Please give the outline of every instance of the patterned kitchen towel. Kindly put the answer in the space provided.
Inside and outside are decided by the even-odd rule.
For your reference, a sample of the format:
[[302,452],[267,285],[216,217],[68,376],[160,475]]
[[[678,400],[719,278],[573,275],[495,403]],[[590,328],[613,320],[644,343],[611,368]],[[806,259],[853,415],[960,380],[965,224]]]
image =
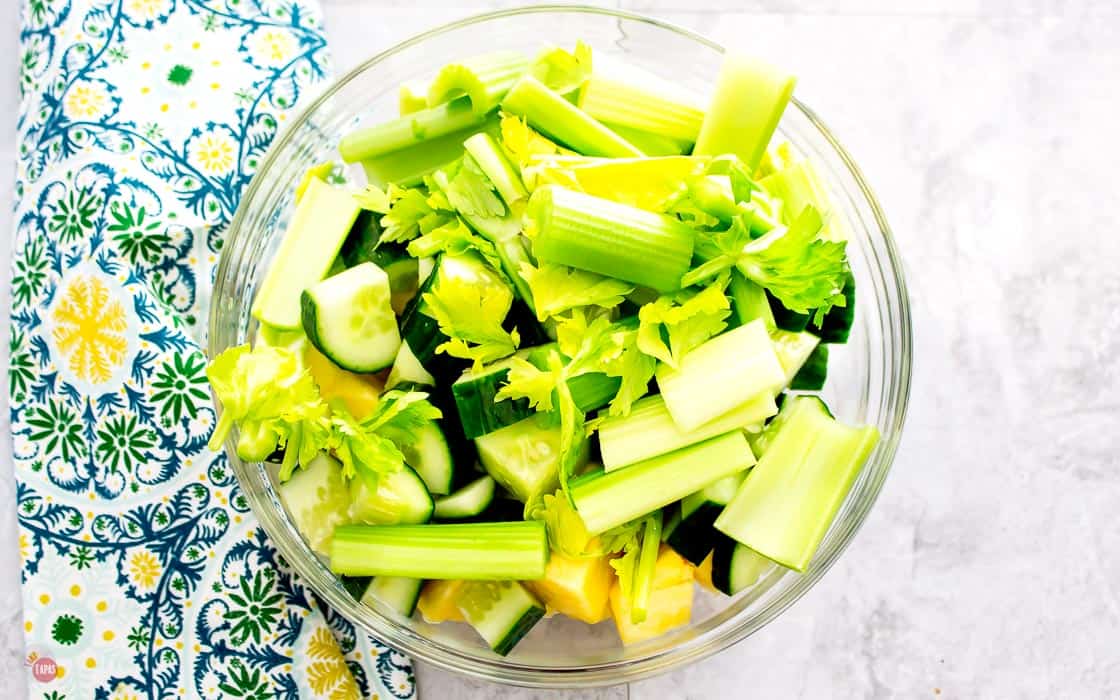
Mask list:
[[205,449],[215,419],[204,374],[208,289],[227,223],[265,150],[300,98],[323,83],[327,72],[325,44],[316,0],[22,0],[20,84],[9,379],[22,565],[24,613],[31,697],[53,700],[180,698],[414,697],[413,674],[409,660],[357,632],[301,585],[261,532],[223,456]]

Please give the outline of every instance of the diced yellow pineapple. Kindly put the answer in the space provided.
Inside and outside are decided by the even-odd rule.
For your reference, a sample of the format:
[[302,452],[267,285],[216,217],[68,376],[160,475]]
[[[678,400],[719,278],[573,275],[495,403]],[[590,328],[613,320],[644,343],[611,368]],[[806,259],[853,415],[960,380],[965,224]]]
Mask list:
[[384,379],[379,375],[362,375],[350,372],[339,367],[309,344],[305,352],[305,358],[310,372],[319,387],[320,393],[324,400],[341,399],[354,417],[360,420],[370,415],[378,405],[379,397],[384,388]]
[[676,584],[694,581],[694,566],[682,557],[668,545],[661,545],[655,568],[654,589],[667,587]]
[[609,615],[608,600],[611,585],[615,577],[607,557],[570,558],[552,553],[543,579],[525,582],[526,586],[550,608],[564,615],[592,624],[602,621]]
[[705,588],[713,592],[719,592],[715,587],[712,581],[711,575],[712,575],[713,554],[709,553],[708,555],[696,569],[694,573],[694,577],[697,582]]
[[693,585],[691,580],[653,590],[650,594],[647,617],[643,622],[636,624],[632,623],[630,605],[622,598],[620,586],[617,582],[612,586],[610,594],[610,605],[619,636],[624,646],[657,637],[675,628],[688,624],[690,620],[693,595]]
[[465,582],[461,580],[433,580],[424,584],[418,602],[417,607],[426,621],[432,623],[437,623],[447,621],[461,621],[465,619],[457,606],[457,602],[461,589]]

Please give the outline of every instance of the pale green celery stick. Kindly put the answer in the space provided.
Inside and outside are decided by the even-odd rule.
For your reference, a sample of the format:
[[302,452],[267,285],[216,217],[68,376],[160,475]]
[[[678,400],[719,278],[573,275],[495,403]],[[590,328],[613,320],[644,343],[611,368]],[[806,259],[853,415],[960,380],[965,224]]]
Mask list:
[[383,187],[389,183],[404,186],[419,184],[423,177],[461,157],[464,152],[464,141],[474,135],[486,130],[497,129],[497,119],[490,119],[482,124],[426,141],[413,146],[361,161],[369,182]]
[[487,117],[473,110],[469,99],[461,98],[451,102],[427,109],[415,112],[388,122],[348,133],[340,140],[339,151],[344,161],[349,163],[368,160],[410,147],[426,143],[443,136],[480,126]]
[[502,102],[502,108],[507,112],[523,118],[532,126],[547,136],[568,146],[584,155],[612,157],[638,157],[644,154],[637,148],[533,77],[527,75],[518,80],[509,91]]
[[592,74],[581,92],[579,107],[600,121],[686,143],[695,143],[704,119],[703,98],[655,75],[634,66],[626,64],[605,54],[598,54],[594,57]]
[[606,126],[631,143],[645,154],[652,157],[685,155],[691,152],[694,144],[690,141],[678,141],[662,136],[629,128],[610,122],[603,122]]
[[795,78],[758,59],[730,50],[725,56],[718,78],[713,98],[700,130],[693,153],[697,155],[736,154],[752,172],[756,169],[777,126],[783,112],[793,93]]
[[323,279],[327,274],[360,210],[357,201],[349,190],[334,187],[315,177],[310,181],[292,216],[278,250],[258,291],[251,312],[258,320],[277,329],[296,329],[301,327],[300,295],[304,289]]
[[515,82],[528,68],[530,60],[518,51],[498,51],[469,58],[461,62],[449,64],[443,67],[430,84],[427,97],[429,105],[437,105],[463,95],[468,97],[476,114],[484,115],[493,110]]
[[789,400],[797,402],[779,428],[776,435],[734,497],[715,522],[716,528],[762,555],[796,571],[803,572],[807,567],[863,465],[879,440],[879,432],[874,426],[852,427],[841,424],[830,416],[817,398],[797,397]]
[[528,197],[528,193],[516,169],[505,155],[495,139],[487,133],[481,133],[468,138],[464,143],[465,150],[472,156],[479,167],[495,187],[498,193],[508,206]]
[[692,229],[674,218],[639,209],[550,184],[535,191],[527,208],[527,216],[534,229],[533,250],[539,260],[570,266],[666,292],[680,289],[680,280],[691,262],[694,240]]
[[399,115],[403,116],[427,109],[429,105],[427,98],[430,81],[415,80],[401,83],[398,93]]

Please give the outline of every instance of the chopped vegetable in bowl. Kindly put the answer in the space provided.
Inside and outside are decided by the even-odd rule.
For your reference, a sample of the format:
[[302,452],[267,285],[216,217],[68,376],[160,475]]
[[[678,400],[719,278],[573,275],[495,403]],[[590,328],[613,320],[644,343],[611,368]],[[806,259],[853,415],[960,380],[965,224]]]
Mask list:
[[793,91],[794,79],[754,59],[728,54],[709,105],[654,75],[593,52],[581,42],[571,51],[547,47],[534,59],[505,50],[447,65],[428,83],[401,86],[400,119],[345,135],[338,148],[344,162],[361,165],[369,184],[361,188],[332,181],[333,163],[313,168],[298,186],[296,212],[252,304],[261,328],[257,343],[229,349],[213,360],[207,372],[223,411],[210,446],[219,447],[236,424],[240,459],[279,462],[280,496],[303,537],[360,600],[379,600],[407,617],[419,610],[429,622],[466,621],[497,654],[507,654],[548,610],[591,624],[612,617],[623,644],[646,640],[689,622],[695,581],[729,596],[750,588],[775,565],[804,572],[878,437],[877,429],[840,424],[817,395],[827,377],[828,344],[845,342],[854,319],[855,280],[847,262],[845,230],[835,221],[813,166],[770,138]]

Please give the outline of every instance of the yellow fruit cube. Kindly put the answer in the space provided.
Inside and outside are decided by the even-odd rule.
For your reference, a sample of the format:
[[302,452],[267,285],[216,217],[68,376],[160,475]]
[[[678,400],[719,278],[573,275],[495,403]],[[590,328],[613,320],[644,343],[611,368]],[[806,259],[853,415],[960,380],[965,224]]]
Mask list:
[[694,575],[696,581],[705,588],[713,592],[719,592],[715,587],[712,581],[712,577],[713,554],[709,553],[708,555],[696,569]]
[[671,585],[667,587],[653,590],[650,594],[647,617],[642,623],[634,624],[631,620],[631,612],[629,602],[622,597],[620,587],[617,581],[612,587],[610,594],[610,606],[619,636],[624,646],[657,637],[675,628],[686,625],[690,622],[693,593],[693,584],[691,580]]
[[461,580],[433,580],[424,584],[418,602],[417,607],[426,621],[430,623],[437,623],[447,621],[465,621],[457,605],[460,592],[465,582]]
[[546,569],[544,578],[523,583],[550,608],[564,615],[592,624],[602,621],[609,615],[608,604],[609,591],[615,576],[607,557],[569,558],[553,552]]
[[377,407],[380,395],[384,388],[384,382],[380,375],[361,375],[344,370],[309,344],[305,352],[305,360],[324,400],[341,399],[351,414],[359,420],[369,416]]
[[694,566],[682,557],[668,545],[662,545],[655,566],[653,589],[662,588],[685,582],[692,582],[694,578]]

